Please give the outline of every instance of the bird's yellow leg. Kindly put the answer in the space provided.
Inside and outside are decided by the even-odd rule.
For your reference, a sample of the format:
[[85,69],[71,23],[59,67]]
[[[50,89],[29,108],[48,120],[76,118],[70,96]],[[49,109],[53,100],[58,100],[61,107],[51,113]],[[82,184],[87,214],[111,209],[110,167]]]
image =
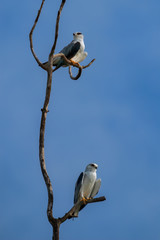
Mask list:
[[84,202],[84,204],[86,204],[86,200],[88,200],[84,197],[80,200]]
[[79,66],[81,65],[79,63],[72,60],[69,60],[74,64],[77,64]]
[[91,200],[92,198],[93,197],[89,197],[88,199],[87,197],[87,200]]

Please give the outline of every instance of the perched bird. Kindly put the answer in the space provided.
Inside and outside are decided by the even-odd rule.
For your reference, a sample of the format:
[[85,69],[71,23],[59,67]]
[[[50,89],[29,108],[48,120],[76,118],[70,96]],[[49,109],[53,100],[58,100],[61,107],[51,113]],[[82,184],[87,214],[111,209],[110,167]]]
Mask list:
[[[98,192],[100,188],[101,183],[101,179],[97,179],[97,175],[96,173],[98,166],[97,164],[93,163],[92,163],[88,165],[87,166],[84,172],[81,173],[76,183],[75,187],[74,200],[74,204],[75,204],[79,201],[83,199],[83,200],[93,198]],[[83,207],[84,209],[85,203],[81,208],[76,210],[76,212],[74,212],[74,217],[77,217],[79,212]]]
[[[78,63],[81,62],[87,57],[88,53],[86,52],[84,52],[85,47],[84,42],[84,37],[82,33],[78,32],[74,33],[73,32],[73,36],[74,40],[60,51],[59,53],[63,53],[66,57],[68,59],[74,63]],[[53,66],[56,66],[56,70],[57,69],[62,66],[64,67],[68,66],[62,57],[56,57],[56,55],[53,59]],[[49,63],[47,62],[43,63],[45,64]]]

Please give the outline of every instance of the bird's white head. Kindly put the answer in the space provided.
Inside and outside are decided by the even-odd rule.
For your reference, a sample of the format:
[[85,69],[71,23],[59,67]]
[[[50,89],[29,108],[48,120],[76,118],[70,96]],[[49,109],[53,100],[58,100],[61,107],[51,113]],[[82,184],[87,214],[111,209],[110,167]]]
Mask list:
[[92,164],[88,164],[85,171],[96,171],[98,167],[98,165],[94,163],[90,163]]
[[77,32],[73,33],[73,36],[74,40],[83,40],[84,38],[83,34],[80,32]]

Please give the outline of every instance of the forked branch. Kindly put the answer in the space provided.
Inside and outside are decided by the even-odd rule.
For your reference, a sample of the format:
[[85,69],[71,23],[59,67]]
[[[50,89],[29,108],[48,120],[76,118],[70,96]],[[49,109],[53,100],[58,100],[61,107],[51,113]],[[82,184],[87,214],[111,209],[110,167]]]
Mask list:
[[[32,52],[33,56],[40,67],[41,67],[48,72],[48,76],[46,89],[46,93],[43,107],[42,112],[40,128],[39,145],[39,157],[41,169],[44,179],[47,188],[48,194],[47,217],[48,216],[49,221],[52,225],[54,227],[56,220],[53,216],[52,209],[53,211],[53,191],[51,182],[47,172],[45,161],[44,148],[44,143],[45,127],[47,114],[51,91],[52,77],[52,68],[51,63],[50,66],[46,68],[41,62],[36,55],[33,47],[33,43],[32,36],[35,28],[39,19],[45,0],[42,0],[42,2],[39,10],[31,30],[29,35],[31,52]],[[60,8],[58,12],[56,23],[55,38],[53,46],[51,52],[55,50],[57,40],[59,23],[61,11],[62,11],[65,1],[66,0],[62,0],[62,2]],[[53,55],[52,55],[48,58],[50,59],[50,63],[52,62]]]
[[[30,43],[30,48],[33,55],[36,61],[40,67],[47,71],[49,71],[49,66],[48,68],[49,64],[51,69],[51,67],[53,62],[53,60],[55,56],[59,56],[63,58],[64,58],[66,64],[68,64],[69,68],[69,74],[71,79],[74,80],[79,80],[77,79],[81,76],[82,70],[90,66],[95,60],[94,58],[89,64],[85,66],[80,66],[82,65],[71,62],[69,59],[67,59],[63,53],[61,53],[54,55],[54,52],[55,50],[58,37],[59,24],[61,12],[66,1],[67,0],[62,0],[59,10],[57,14],[56,26],[55,33],[55,37],[54,42],[49,55],[49,63],[47,67],[40,61],[35,52],[33,46],[33,42],[32,35],[33,37],[33,32],[36,26],[40,16],[45,0],[42,0],[42,2],[39,10],[38,11],[37,16],[35,20],[29,35]],[[74,77],[73,77],[71,69],[71,66],[77,67],[79,70],[78,69],[78,74]],[[54,70],[53,68],[53,72],[57,70],[59,68],[55,68]]]

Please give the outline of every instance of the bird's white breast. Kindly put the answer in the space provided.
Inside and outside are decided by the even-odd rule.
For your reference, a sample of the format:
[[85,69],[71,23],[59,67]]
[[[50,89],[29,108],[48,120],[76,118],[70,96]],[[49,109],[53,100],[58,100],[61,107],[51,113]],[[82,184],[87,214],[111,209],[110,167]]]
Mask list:
[[82,187],[81,192],[82,197],[89,198],[93,189],[94,184],[95,184],[96,179],[97,175],[96,177],[96,172],[94,171],[95,172],[91,171],[87,171],[86,173],[85,171],[85,175]]
[[80,48],[76,55],[71,59],[76,62],[81,62],[85,59],[88,54],[85,52],[84,53],[85,45],[83,39],[78,39],[78,40],[80,43]]

